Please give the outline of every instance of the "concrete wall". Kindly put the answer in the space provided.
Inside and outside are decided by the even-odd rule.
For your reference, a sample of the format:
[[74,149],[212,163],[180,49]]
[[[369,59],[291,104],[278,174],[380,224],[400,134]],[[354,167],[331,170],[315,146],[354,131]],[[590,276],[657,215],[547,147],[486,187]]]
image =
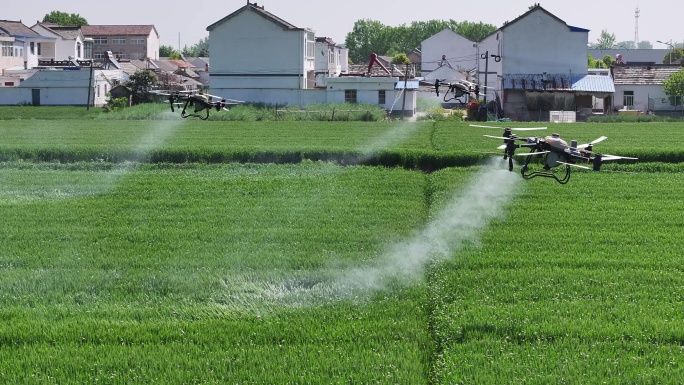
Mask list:
[[544,72],[551,74],[587,74],[587,54],[588,32],[572,32],[567,25],[542,10],[538,9],[528,15],[503,29],[503,39],[502,70],[504,74],[540,74]]
[[449,29],[446,29],[421,42],[421,70],[423,76],[438,68],[443,55],[445,55],[451,66],[455,69],[465,69],[469,70],[477,67],[476,52],[477,54],[477,47],[473,47],[475,43],[457,34]]
[[[0,87],[0,105],[33,104],[33,90],[39,93],[39,105],[86,105],[88,100],[88,92],[90,81],[90,69],[80,70],[41,70],[25,80],[18,87]],[[93,87],[90,92],[91,104],[97,107],[102,106],[106,103],[106,95],[111,89],[111,85],[107,80],[123,76],[119,71],[94,70],[93,75]]]
[[613,102],[613,109],[624,109],[624,91],[633,91],[634,95],[634,102],[633,109],[641,111],[645,113],[649,110],[648,106],[649,98],[654,98],[658,99],[665,98],[669,98],[665,93],[662,85],[619,85],[615,84],[615,92]]
[[209,34],[209,43],[211,55],[211,66],[210,87],[216,89],[234,89],[239,88],[250,89],[307,89],[307,76],[305,66],[306,44],[306,30],[285,30],[280,26],[249,10],[245,10],[232,18],[216,26]]

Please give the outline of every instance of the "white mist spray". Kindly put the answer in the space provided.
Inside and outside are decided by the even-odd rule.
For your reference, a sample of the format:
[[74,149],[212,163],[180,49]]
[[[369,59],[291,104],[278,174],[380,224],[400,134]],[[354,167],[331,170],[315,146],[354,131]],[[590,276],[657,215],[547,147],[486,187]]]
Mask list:
[[379,258],[374,265],[352,269],[346,272],[334,283],[335,291],[357,296],[362,292],[369,292],[385,289],[389,281],[398,280],[406,285],[420,281],[424,276],[425,267],[428,262],[444,260],[451,257],[467,242],[476,241],[483,230],[491,221],[504,215],[505,206],[517,195],[521,179],[518,175],[507,171],[487,167],[475,176],[471,182],[462,190],[455,192],[445,208],[436,214],[430,222],[412,238],[393,246]]

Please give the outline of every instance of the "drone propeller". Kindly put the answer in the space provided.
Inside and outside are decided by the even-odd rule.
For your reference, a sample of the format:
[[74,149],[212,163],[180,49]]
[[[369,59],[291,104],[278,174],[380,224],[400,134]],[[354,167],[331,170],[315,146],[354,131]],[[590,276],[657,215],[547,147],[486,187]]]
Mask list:
[[595,171],[592,168],[580,165],[565,162],[557,161],[558,164],[563,164],[563,165],[575,167],[591,171]]
[[608,138],[606,136],[602,136],[589,143],[577,145],[577,149],[582,150],[586,149],[587,151],[591,151],[591,147],[595,144],[603,141]]
[[496,128],[505,130],[507,129],[519,131],[528,131],[541,130],[545,130],[548,128],[546,127],[534,127],[536,128],[530,127],[517,128],[513,127],[500,127],[496,126],[478,125],[471,124],[470,126],[472,127],[489,128]]
[[608,161],[624,159],[631,160],[636,160],[639,158],[629,157],[619,156],[606,154],[602,154],[602,161]]
[[564,162],[558,161],[557,163],[566,165],[591,171],[599,172],[604,173],[613,173],[630,174],[634,174],[631,172],[613,170],[607,170],[603,169],[599,171],[594,169],[590,167],[580,165]]
[[514,156],[527,157],[538,155],[540,155],[550,153],[550,151],[539,151],[541,152],[536,152],[522,153],[514,154]]
[[512,140],[510,139],[517,140],[523,140],[527,141],[529,139],[525,137],[520,137],[513,135],[509,137],[505,137],[489,135],[482,135],[485,137],[497,139],[506,140]]

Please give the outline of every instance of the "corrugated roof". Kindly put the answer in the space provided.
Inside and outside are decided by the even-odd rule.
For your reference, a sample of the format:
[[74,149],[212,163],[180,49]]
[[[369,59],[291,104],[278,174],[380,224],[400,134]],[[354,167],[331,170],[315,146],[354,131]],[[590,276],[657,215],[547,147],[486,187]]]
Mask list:
[[510,74],[503,77],[503,85],[504,89],[515,89],[531,91],[580,92],[615,93],[614,81],[610,76],[600,75],[576,75],[554,74]]
[[647,65],[617,65],[612,67],[611,70],[613,74],[614,82],[617,85],[662,85],[665,80],[669,79],[672,74],[679,72],[683,68],[679,65],[665,65],[661,64]]
[[152,25],[90,25],[81,27],[83,35],[88,37],[95,36],[148,36],[154,31],[156,34],[156,28]]

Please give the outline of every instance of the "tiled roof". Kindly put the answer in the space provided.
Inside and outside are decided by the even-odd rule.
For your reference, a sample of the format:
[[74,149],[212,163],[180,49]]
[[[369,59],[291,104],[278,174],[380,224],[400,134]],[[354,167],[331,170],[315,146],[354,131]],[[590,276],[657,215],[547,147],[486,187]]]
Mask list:
[[16,21],[0,20],[0,30],[4,31],[11,36],[19,35],[32,36],[41,36],[20,21]]
[[87,26],[81,26],[84,36],[148,36],[154,31],[156,34],[156,28],[152,25],[91,25]]
[[585,92],[615,93],[613,80],[610,76],[602,75],[577,75],[555,74],[511,74],[503,76],[503,89],[514,89],[530,91],[550,91]]
[[37,23],[40,25],[50,30],[65,39],[69,40],[73,40],[77,39],[80,34],[81,26],[59,26],[52,23]]
[[668,79],[673,74],[680,71],[682,67],[679,65],[669,65],[656,64],[652,65],[616,65],[611,68],[613,75],[614,81],[616,85],[662,85],[664,81]]

